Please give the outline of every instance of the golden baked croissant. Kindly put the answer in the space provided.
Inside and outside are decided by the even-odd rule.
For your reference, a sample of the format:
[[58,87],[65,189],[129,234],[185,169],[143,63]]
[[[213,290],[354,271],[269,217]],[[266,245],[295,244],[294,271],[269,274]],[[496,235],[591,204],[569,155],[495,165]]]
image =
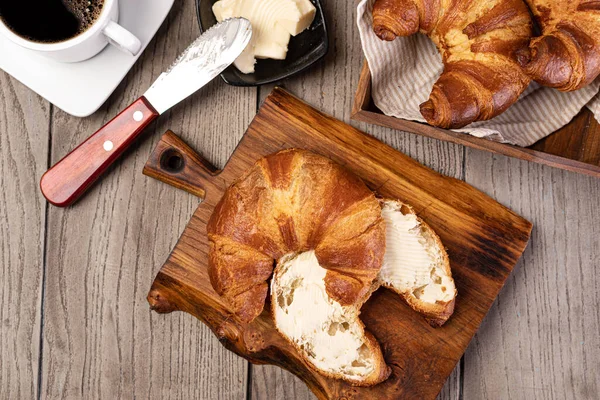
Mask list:
[[327,293],[342,305],[350,305],[362,300],[368,293],[381,268],[385,251],[385,228],[379,204],[374,195],[358,177],[326,158],[307,151],[293,149],[279,152],[261,159],[235,183],[227,189],[214,211],[207,225],[209,244],[209,274],[212,285],[218,294],[225,298],[242,321],[250,322],[262,312],[268,289],[267,282],[273,272],[275,261],[288,254],[314,250],[320,265],[327,270],[325,284]]
[[540,83],[564,91],[571,91],[579,89],[592,82],[600,73],[600,0],[526,0],[542,30],[542,36],[533,39],[528,50],[521,51],[519,59],[525,71],[531,78]]
[[407,36],[420,32],[429,36],[436,45],[442,56],[444,70],[434,86],[428,101],[421,104],[420,111],[429,124],[446,128],[460,128],[472,122],[489,119],[503,112],[516,101],[530,81],[517,62],[515,53],[520,49],[526,48],[530,40],[532,22],[526,4],[521,0],[376,0],[373,9],[373,29],[379,38],[390,41],[399,36]]

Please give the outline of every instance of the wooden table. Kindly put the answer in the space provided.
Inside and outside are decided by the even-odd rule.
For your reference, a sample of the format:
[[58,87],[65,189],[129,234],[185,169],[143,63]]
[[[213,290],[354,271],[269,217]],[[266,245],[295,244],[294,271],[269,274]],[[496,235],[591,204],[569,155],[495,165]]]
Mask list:
[[[0,399],[63,398],[305,399],[313,397],[299,380],[276,367],[254,366],[224,349],[204,324],[183,312],[164,316],[150,312],[145,297],[153,279],[198,204],[197,198],[141,175],[142,166],[162,133],[170,127],[218,167],[223,166],[270,88],[233,88],[217,79],[148,128],[150,133],[75,206],[64,210],[48,206],[38,190],[38,180],[46,169],[140,95],[198,33],[192,0],[179,0],[154,40],[108,102],[94,116],[80,120],[63,113],[3,72],[0,76]],[[440,396],[444,399],[522,398],[593,399],[600,397],[600,271],[600,180],[410,134],[350,122],[440,172],[466,181],[535,223],[529,247]],[[348,122],[363,57],[357,30],[354,2],[326,0],[325,8],[332,39],[331,50],[325,61],[281,85],[318,108]]]

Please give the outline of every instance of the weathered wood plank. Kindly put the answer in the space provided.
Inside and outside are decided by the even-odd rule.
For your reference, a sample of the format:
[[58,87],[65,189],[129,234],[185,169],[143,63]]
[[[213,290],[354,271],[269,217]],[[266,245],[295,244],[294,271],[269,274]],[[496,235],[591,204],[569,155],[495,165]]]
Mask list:
[[317,398],[308,388],[304,382],[291,373],[279,367],[271,366],[253,365],[251,369],[252,374],[251,389],[251,399],[260,400],[286,400],[290,399],[299,400],[313,400]]
[[0,205],[0,399],[35,398],[37,394],[43,272],[43,260],[46,207],[43,197],[39,194],[37,183],[48,164],[49,104],[14,79],[0,71],[0,184],[1,190]]
[[[307,71],[286,80],[281,85],[313,106],[366,132],[445,175],[462,178],[463,168],[463,147],[420,136],[357,122],[350,119],[352,104],[364,58],[356,24],[356,8],[354,2],[330,1],[323,4],[326,19],[330,36],[330,50],[325,59]],[[252,399],[266,399],[273,395],[276,399],[293,398],[288,396],[292,395],[298,398],[314,398],[307,388],[292,374],[273,366],[252,366]],[[459,375],[458,366],[449,379],[441,394],[441,399],[458,399]],[[273,85],[260,87],[259,95],[262,103],[273,87]]]
[[[247,363],[222,347],[208,328],[191,316],[180,313],[162,317],[149,311],[146,296],[156,272],[173,247],[198,203],[198,199],[143,176],[142,168],[153,147],[166,129],[172,129],[218,166],[222,167],[254,114],[256,102],[256,90],[226,87],[221,81],[217,80],[163,116],[149,128],[145,138],[74,207],[67,209],[50,208],[48,223],[48,269],[46,285],[42,398],[170,398],[241,399],[246,393]],[[177,2],[167,22],[125,81],[102,109],[92,117],[80,120],[57,111],[54,115],[52,146],[52,162],[56,161],[142,93],[152,82],[199,33],[192,1]]]
[[[243,398],[245,385],[245,362],[221,349],[210,331],[196,320],[183,314],[164,317],[148,313],[144,297],[155,273],[174,244],[197,203],[196,199],[139,175],[146,157],[163,129],[172,128],[218,166],[222,166],[246,127],[253,110],[254,90],[226,88],[215,83],[151,128],[157,133],[143,143],[84,199],[85,204],[63,212],[52,208],[50,219],[49,281],[47,285],[44,354],[43,396],[74,397],[119,394],[123,397]],[[598,264],[598,180],[469,150],[466,179],[535,223],[531,245],[467,352],[464,398],[540,397],[547,398],[595,398],[600,390],[595,377],[600,357],[597,279],[592,269]],[[7,76],[0,73],[0,179],[4,198],[0,213],[0,398],[34,398],[36,392],[43,254],[45,207],[36,185],[46,166],[49,106],[43,100]],[[354,23],[354,7],[341,2],[325,3],[332,39],[332,52],[324,63],[284,83],[290,90],[325,111],[347,121],[360,65],[360,45]],[[53,162],[62,156],[148,86],[162,66],[167,66],[196,30],[191,1],[177,2],[168,23],[102,113],[82,122],[58,112],[54,113]],[[463,148],[430,139],[351,122],[445,175],[462,177]],[[252,381],[252,398],[312,398],[306,387],[290,374],[278,368],[254,366]],[[459,382],[456,370],[442,392],[442,398],[458,398]],[[195,107],[209,108],[199,115]],[[213,105],[224,107],[214,114]]]
[[466,180],[533,222],[534,228],[530,244],[465,355],[464,398],[496,398],[597,399],[600,392],[598,373],[600,366],[600,339],[597,333],[600,329],[600,295],[597,269],[600,261],[600,212],[600,180],[501,156],[495,156],[470,149],[467,154]]
[[[268,366],[253,365],[251,369],[252,373],[252,388],[251,399],[288,400],[288,399],[303,400],[316,399],[316,397],[301,380],[289,372],[278,367]],[[460,366],[457,366],[447,381],[438,398],[439,400],[452,399],[458,399],[460,387]]]

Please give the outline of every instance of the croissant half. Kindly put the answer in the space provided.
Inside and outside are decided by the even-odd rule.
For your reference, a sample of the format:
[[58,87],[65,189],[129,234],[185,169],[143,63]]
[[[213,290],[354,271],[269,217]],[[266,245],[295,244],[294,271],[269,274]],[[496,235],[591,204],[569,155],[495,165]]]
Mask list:
[[592,82],[600,73],[600,0],[526,0],[542,30],[542,35],[532,40],[529,48],[520,51],[519,60],[527,74],[538,83],[564,91],[571,91],[579,89]]
[[209,243],[209,275],[213,289],[228,301],[234,311],[243,322],[250,322],[262,312],[268,291],[268,281],[273,272],[275,261],[286,255],[313,250],[320,265],[327,270],[325,285],[328,295],[343,306],[354,304],[368,293],[381,268],[385,251],[385,224],[382,218],[379,204],[374,195],[360,179],[339,165],[326,158],[307,151],[291,149],[282,151],[259,160],[248,172],[226,190],[207,224]]
[[528,46],[532,32],[532,21],[527,7],[522,0],[485,0],[479,1],[457,0],[376,0],[373,9],[373,29],[380,39],[390,41],[399,36],[409,36],[418,32],[428,35],[436,45],[442,57],[444,71],[434,85],[429,99],[420,106],[421,113],[429,124],[445,128],[459,128],[476,121],[487,120],[501,113],[516,102],[531,80],[517,63],[517,55]]

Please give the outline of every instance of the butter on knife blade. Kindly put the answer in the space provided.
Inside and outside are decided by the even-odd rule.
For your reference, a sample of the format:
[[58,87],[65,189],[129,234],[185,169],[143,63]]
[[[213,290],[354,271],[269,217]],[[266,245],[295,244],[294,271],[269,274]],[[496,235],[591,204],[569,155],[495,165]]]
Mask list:
[[175,61],[167,71],[163,73],[147,91],[144,96],[154,107],[161,114],[205,85],[213,79],[236,59],[247,46],[252,36],[252,27],[248,20],[241,18],[235,18],[213,26],[192,43]]

